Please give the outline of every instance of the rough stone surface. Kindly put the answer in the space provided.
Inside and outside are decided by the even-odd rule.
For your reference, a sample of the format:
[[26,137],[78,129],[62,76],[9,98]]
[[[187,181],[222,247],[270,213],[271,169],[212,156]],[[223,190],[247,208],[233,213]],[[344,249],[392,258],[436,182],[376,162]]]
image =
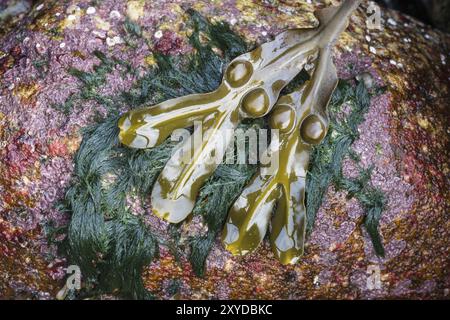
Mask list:
[[[160,259],[147,267],[143,275],[145,286],[161,298],[171,298],[167,291],[171,279],[181,279],[181,289],[176,298],[273,298],[277,299],[352,298],[449,298],[450,284],[449,240],[450,236],[449,201],[449,141],[450,37],[396,12],[382,11],[382,30],[369,30],[365,25],[367,3],[363,3],[336,47],[334,55],[340,78],[351,78],[364,72],[372,74],[376,82],[387,86],[387,92],[373,100],[365,121],[359,128],[361,138],[353,146],[361,156],[363,167],[374,165],[373,184],[383,190],[389,200],[380,227],[387,258],[381,259],[374,255],[367,234],[360,228],[362,211],[356,201],[347,201],[345,194],[330,187],[318,215],[315,228],[308,242],[304,258],[294,266],[281,266],[273,257],[268,245],[264,244],[256,253],[243,258],[232,257],[217,241],[208,259],[205,279],[196,277],[187,261],[178,262],[163,247]],[[95,12],[86,12],[92,0],[38,3],[0,37],[0,298],[31,298],[52,299],[63,285],[65,260],[47,240],[46,229],[49,223],[64,225],[69,218],[53,206],[64,196],[73,168],[72,158],[81,141],[80,129],[92,122],[93,110],[101,107],[91,101],[81,111],[66,115],[52,107],[80,89],[78,81],[66,72],[70,66],[89,71],[98,61],[91,53],[96,49],[127,61],[140,73],[154,63],[152,51],[175,55],[191,52],[186,36],[190,32],[185,23],[184,8],[192,7],[210,19],[226,21],[247,40],[262,43],[286,28],[315,26],[317,22],[312,13],[314,9],[328,4],[332,1],[230,0],[216,1],[176,0],[98,1]],[[126,16],[141,24],[146,41],[140,41],[132,48],[124,43],[123,24]],[[113,72],[102,90],[109,95],[129,88],[135,79],[131,75],[125,80]],[[372,289],[367,285],[371,270],[380,269],[381,288]],[[358,170],[349,162],[345,162],[344,172],[350,176]],[[150,218],[156,229],[165,229],[167,225]]]

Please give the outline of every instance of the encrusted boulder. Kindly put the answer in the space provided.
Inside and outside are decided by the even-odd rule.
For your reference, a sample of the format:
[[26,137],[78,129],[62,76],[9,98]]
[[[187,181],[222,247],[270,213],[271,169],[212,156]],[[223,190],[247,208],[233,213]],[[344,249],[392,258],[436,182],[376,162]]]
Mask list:
[[[257,298],[285,299],[450,298],[449,144],[450,36],[394,11],[381,10],[381,29],[367,24],[369,3],[364,1],[335,47],[333,55],[340,79],[345,80],[349,91],[356,92],[357,83],[364,83],[371,94],[370,104],[357,128],[350,155],[342,160],[342,174],[347,181],[360,182],[361,171],[370,171],[368,187],[356,195],[348,188],[330,180],[308,238],[304,257],[295,265],[283,266],[273,256],[266,241],[255,253],[242,258],[233,256],[223,248],[219,236],[213,238],[202,276],[191,265],[189,242],[190,236],[204,233],[208,226],[199,214],[175,230],[152,215],[150,203],[126,197],[127,209],[133,217],[141,217],[158,243],[159,254],[147,255],[136,248],[137,255],[143,255],[141,280],[145,288],[158,298],[232,299]],[[188,37],[196,31],[199,43],[209,43],[211,36],[195,28],[208,20],[213,23],[226,22],[236,38],[231,39],[248,48],[267,41],[286,28],[315,27],[318,22],[313,13],[315,9],[331,5],[331,1],[265,1],[227,0],[216,2],[151,0],[113,1],[70,1],[30,5],[26,0],[23,6],[31,9],[9,24],[8,31],[0,35],[0,298],[54,299],[65,283],[67,265],[79,260],[71,237],[84,230],[82,223],[74,225],[72,212],[62,203],[68,189],[81,178],[74,168],[85,128],[94,123],[100,123],[139,104],[161,101],[154,91],[146,92],[144,88],[162,88],[165,84],[155,84],[146,74],[162,64],[161,57],[175,57],[169,64],[183,64],[183,57],[194,55],[199,50]],[[363,227],[367,201],[373,190],[384,196],[383,208],[378,227],[385,256],[375,254],[369,234]],[[82,278],[83,292],[71,291],[69,296],[85,295],[108,298],[105,294],[134,293],[133,288],[112,287],[100,290],[93,274],[105,272],[97,262],[87,278]],[[225,62],[241,52],[237,49],[221,47],[213,42],[211,51]],[[207,91],[215,85],[214,70],[220,75],[221,65],[212,70],[206,68],[200,90]],[[191,9],[207,19],[192,25],[188,13]],[[97,252],[106,252],[121,243],[111,240]],[[94,199],[97,189],[106,189],[107,179],[89,193]],[[108,253],[96,255],[99,261],[107,261]],[[111,274],[123,264],[109,265]],[[107,222],[114,214],[106,211],[103,219]],[[178,249],[166,244],[172,242],[175,236]],[[141,240],[139,248],[153,245]],[[70,192],[66,198],[73,199],[78,195]],[[178,91],[163,97],[177,96]]]

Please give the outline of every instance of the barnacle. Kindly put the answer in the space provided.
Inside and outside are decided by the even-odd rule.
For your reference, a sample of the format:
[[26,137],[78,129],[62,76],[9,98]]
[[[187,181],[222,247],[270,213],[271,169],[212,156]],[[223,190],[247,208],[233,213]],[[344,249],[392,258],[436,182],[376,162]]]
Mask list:
[[[321,140],[326,132],[326,114],[324,110],[330,95],[326,87],[335,79],[335,71],[329,57],[330,47],[347,25],[349,16],[359,4],[361,0],[346,0],[338,7],[332,7],[319,11],[318,16],[320,24],[318,28],[288,30],[280,34],[272,41],[264,44],[250,52],[236,58],[227,67],[221,85],[213,92],[205,94],[196,94],[166,101],[154,106],[132,111],[122,116],[119,122],[120,132],[119,137],[122,143],[133,148],[151,148],[163,142],[176,129],[191,127],[198,122],[202,122],[173,154],[162,171],[154,185],[151,196],[153,212],[158,216],[172,223],[182,222],[192,211],[200,188],[216,169],[234,136],[234,131],[245,118],[258,118],[269,114],[276,103],[282,90],[307,64],[317,61],[313,79],[300,93],[281,98],[272,116],[272,124],[282,132],[280,156],[282,162],[278,171],[270,181],[275,185],[283,185],[285,190],[274,188],[253,191],[253,197],[266,197],[267,202],[262,214],[257,207],[252,208],[244,206],[238,210],[240,216],[268,216],[270,201],[275,202],[281,191],[286,192],[285,201],[278,204],[278,211],[286,211],[297,220],[292,226],[289,219],[275,219],[273,224],[274,234],[282,234],[288,225],[289,232],[284,239],[292,238],[293,230],[298,230],[299,236],[292,248],[302,248],[303,236],[301,216],[304,187],[300,187],[305,178],[298,171],[305,170],[307,163],[306,159],[308,146]],[[261,224],[259,236],[245,236],[249,230],[244,220],[239,223],[234,221],[233,206],[230,217],[233,221],[226,226],[234,226],[239,231],[237,241],[226,241],[228,248],[235,253],[244,253],[254,248],[263,236],[267,218],[257,219]],[[290,251],[279,255],[282,262],[299,255]],[[309,109],[311,113],[300,123],[302,107]],[[243,192],[249,194],[252,186],[265,185],[257,179]],[[237,233],[226,228],[225,240]],[[292,148],[292,144],[297,144],[300,149]],[[243,238],[255,244],[246,244]],[[301,107],[297,107],[299,98]]]

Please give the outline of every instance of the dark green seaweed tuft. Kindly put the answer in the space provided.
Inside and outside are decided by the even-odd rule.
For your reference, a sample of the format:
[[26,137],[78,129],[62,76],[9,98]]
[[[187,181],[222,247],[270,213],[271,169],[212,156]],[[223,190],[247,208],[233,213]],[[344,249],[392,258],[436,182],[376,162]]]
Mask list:
[[[330,184],[347,192],[349,198],[355,197],[362,206],[365,212],[364,225],[372,241],[376,254],[384,257],[384,250],[378,230],[379,221],[385,204],[384,194],[370,184],[372,168],[360,170],[360,175],[355,179],[345,178],[342,173],[342,163],[347,156],[358,164],[359,156],[351,149],[351,145],[359,138],[358,127],[364,120],[364,115],[368,110],[370,103],[371,95],[362,82],[357,83],[356,88],[349,82],[340,81],[329,106],[330,122],[330,128],[326,138],[319,146],[315,147],[313,151],[311,164],[307,179],[307,194],[306,198],[307,210],[307,233],[310,234],[313,230],[316,214]],[[342,108],[346,103],[351,107],[345,116]]]

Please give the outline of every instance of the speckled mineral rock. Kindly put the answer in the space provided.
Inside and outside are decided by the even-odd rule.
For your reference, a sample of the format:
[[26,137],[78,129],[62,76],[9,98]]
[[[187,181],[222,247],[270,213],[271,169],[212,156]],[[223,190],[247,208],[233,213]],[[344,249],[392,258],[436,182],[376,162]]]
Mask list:
[[[208,258],[205,278],[195,277],[187,260],[178,261],[167,251],[162,249],[160,258],[145,269],[143,276],[145,286],[161,298],[169,298],[168,287],[172,278],[180,281],[179,298],[264,298],[303,299],[326,298],[450,298],[449,144],[450,36],[434,30],[413,19],[394,12],[382,11],[381,29],[369,29],[366,25],[368,3],[364,2],[335,48],[334,57],[340,77],[345,79],[365,74],[365,81],[387,85],[387,92],[373,100],[365,121],[359,128],[360,138],[354,145],[364,167],[375,165],[371,183],[383,191],[387,198],[387,207],[383,214],[380,229],[386,251],[386,258],[375,257],[366,233],[360,228],[362,211],[356,201],[347,201],[345,193],[330,188],[320,210],[303,259],[294,266],[280,266],[266,243],[255,254],[242,258],[233,257],[217,242]],[[73,166],[73,157],[81,140],[80,129],[91,123],[94,110],[101,107],[95,102],[86,102],[82,112],[64,113],[52,106],[66,101],[70,95],[79,91],[79,82],[66,71],[72,66],[88,72],[98,60],[91,52],[98,50],[127,61],[139,74],[154,63],[154,51],[176,56],[190,52],[184,13],[186,8],[192,7],[211,20],[228,22],[233,30],[250,42],[262,43],[286,28],[315,26],[317,22],[312,12],[319,7],[330,5],[331,1],[232,0],[214,1],[180,0],[97,1],[96,7],[91,0],[37,2],[26,15],[20,12],[20,19],[0,33],[0,298],[52,299],[64,284],[65,258],[58,255],[48,231],[52,227],[63,226],[69,217],[55,207],[69,185]],[[102,94],[112,94],[129,89],[136,79],[131,76],[119,78],[117,70],[108,75]],[[127,44],[123,25],[127,18],[142,26],[143,39]],[[359,169],[346,162],[343,170],[350,176]],[[25,9],[31,3],[24,0]]]

